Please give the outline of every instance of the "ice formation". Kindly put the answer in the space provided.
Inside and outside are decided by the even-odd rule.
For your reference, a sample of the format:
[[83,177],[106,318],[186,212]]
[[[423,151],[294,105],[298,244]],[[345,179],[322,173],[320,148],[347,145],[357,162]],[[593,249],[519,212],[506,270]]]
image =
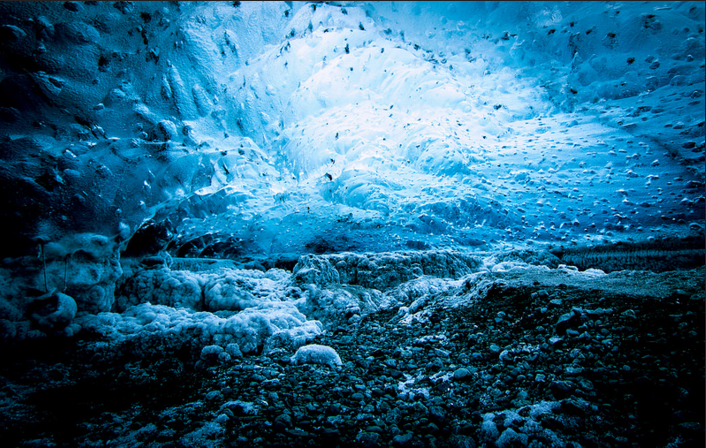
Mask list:
[[[698,2],[0,2],[0,214],[4,235],[0,268],[0,345],[13,355],[0,373],[0,437],[21,446],[121,445],[250,446],[319,444],[377,446],[595,446],[703,444],[703,413],[694,415],[694,396],[703,397],[703,371],[692,366],[703,360],[703,279],[705,215],[704,3]],[[94,401],[74,401],[76,421],[38,403],[62,402],[63,387],[81,390]],[[603,386],[623,392],[612,411],[602,408]],[[158,419],[138,413],[140,399],[156,399]],[[112,393],[122,399],[115,409],[96,404]],[[645,403],[670,402],[668,419]],[[644,385],[651,380],[670,391],[663,396]],[[629,347],[640,360],[623,359],[619,347]],[[602,422],[620,426],[623,435],[608,433]],[[102,410],[96,424],[85,408]],[[35,426],[49,428],[31,441]]]
[[310,344],[299,348],[291,359],[292,364],[296,365],[309,364],[317,364],[324,365],[332,367],[343,365],[340,357],[333,348],[316,344]]

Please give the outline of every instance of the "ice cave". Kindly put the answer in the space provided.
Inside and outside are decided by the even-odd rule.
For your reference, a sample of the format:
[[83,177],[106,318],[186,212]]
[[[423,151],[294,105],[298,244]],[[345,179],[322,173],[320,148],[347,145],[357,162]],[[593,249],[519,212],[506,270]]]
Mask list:
[[0,3],[0,215],[4,234],[0,260],[0,443],[6,447],[705,447],[705,279],[704,2],[533,2],[55,1]]

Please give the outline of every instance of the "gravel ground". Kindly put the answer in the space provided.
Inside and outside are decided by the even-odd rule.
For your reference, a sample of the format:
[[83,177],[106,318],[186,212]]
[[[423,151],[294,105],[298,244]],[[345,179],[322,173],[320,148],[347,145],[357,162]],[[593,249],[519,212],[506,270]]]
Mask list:
[[600,281],[559,280],[559,274],[498,273],[472,278],[427,300],[414,314],[391,309],[363,315],[361,319],[330,321],[326,332],[311,342],[333,348],[342,358],[342,366],[290,363],[292,351],[283,350],[223,362],[199,356],[193,341],[171,349],[157,359],[137,358],[127,344],[108,354],[100,349],[102,340],[83,337],[6,346],[0,371],[0,433],[4,446],[162,447],[227,446],[398,446],[402,447],[545,446],[587,447],[620,446],[704,446],[704,269],[656,274],[636,271],[618,273]]

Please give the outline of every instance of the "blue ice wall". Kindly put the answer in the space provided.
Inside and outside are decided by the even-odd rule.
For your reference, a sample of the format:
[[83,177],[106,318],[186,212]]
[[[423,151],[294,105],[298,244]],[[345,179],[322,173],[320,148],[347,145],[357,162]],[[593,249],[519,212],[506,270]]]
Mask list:
[[1,4],[0,99],[1,214],[8,237],[4,256],[36,255],[42,244],[54,244],[45,255],[59,258],[80,250],[126,251],[133,256],[167,251],[174,256],[288,259],[310,252],[372,251],[442,247],[485,249],[533,244],[567,247],[704,234],[704,7],[702,2],[324,2],[7,2]]

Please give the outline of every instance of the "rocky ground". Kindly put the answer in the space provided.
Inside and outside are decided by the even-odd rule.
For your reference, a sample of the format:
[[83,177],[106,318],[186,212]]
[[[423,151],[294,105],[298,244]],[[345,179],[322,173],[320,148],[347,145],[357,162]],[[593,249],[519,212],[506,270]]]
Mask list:
[[408,308],[392,308],[363,315],[361,319],[331,320],[325,333],[312,342],[334,348],[344,362],[340,367],[315,364],[293,365],[287,350],[223,361],[200,354],[197,341],[164,345],[163,357],[139,358],[127,346],[106,355],[99,335],[30,342],[4,347],[0,375],[0,436],[3,446],[38,447],[352,446],[449,447],[499,446],[504,447],[704,446],[704,269],[664,272],[624,271],[592,279],[563,271],[534,269],[466,275],[451,287]]

